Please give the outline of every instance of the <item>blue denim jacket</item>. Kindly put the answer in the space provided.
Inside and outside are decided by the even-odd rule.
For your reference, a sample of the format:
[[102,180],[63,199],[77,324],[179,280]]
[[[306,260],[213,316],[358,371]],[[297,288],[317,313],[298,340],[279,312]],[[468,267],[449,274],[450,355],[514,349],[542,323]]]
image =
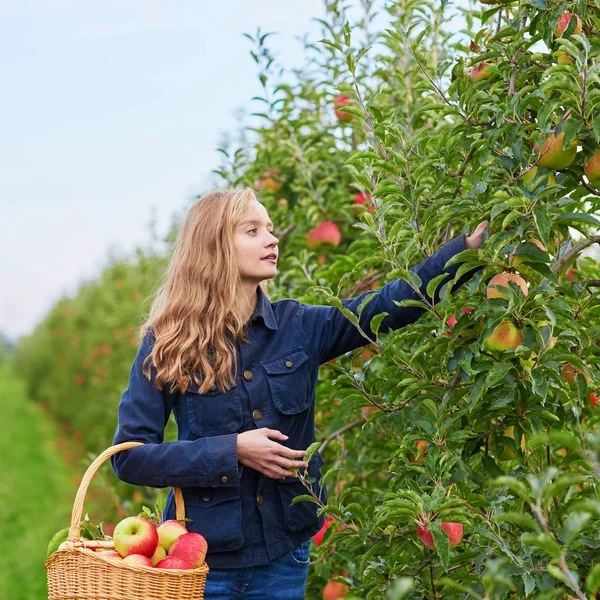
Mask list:
[[[277,481],[237,462],[237,434],[260,427],[276,429],[290,437],[279,442],[293,449],[306,449],[314,440],[315,391],[319,366],[329,360],[369,343],[337,308],[326,305],[305,305],[292,298],[271,302],[257,285],[257,305],[248,323],[249,344],[237,342],[237,384],[227,392],[216,390],[200,395],[196,384],[191,384],[185,393],[158,390],[153,376],[149,382],[142,373],[142,363],[151,350],[153,340],[151,330],[143,339],[131,370],[129,384],[120,401],[114,444],[126,441],[141,441],[145,445],[112,456],[111,461],[118,478],[133,484],[158,487],[182,487],[189,530],[201,533],[208,541],[207,565],[211,568],[229,568],[261,565],[277,558],[310,538],[322,527],[324,518],[316,516],[317,505],[307,501],[290,506],[292,498],[307,491],[295,476]],[[355,313],[366,294],[378,294],[364,309],[360,319],[361,328],[374,340],[369,324],[372,315],[389,312],[379,329],[383,332],[397,329],[418,319],[424,310],[417,307],[398,307],[392,300],[417,299],[417,295],[402,279],[344,301],[344,305]],[[454,278],[459,264],[444,269],[445,262],[466,248],[466,238],[461,234],[413,269],[421,277],[423,295],[429,281],[444,272]],[[309,477],[315,477],[314,490],[318,495],[323,458],[316,452],[307,469]],[[178,427],[178,441],[163,443],[163,433],[172,410]],[[173,493],[171,489],[163,518],[175,519]],[[471,278],[476,269],[460,277],[459,285]],[[320,498],[327,503],[326,485]],[[439,301],[439,287],[434,301]]]

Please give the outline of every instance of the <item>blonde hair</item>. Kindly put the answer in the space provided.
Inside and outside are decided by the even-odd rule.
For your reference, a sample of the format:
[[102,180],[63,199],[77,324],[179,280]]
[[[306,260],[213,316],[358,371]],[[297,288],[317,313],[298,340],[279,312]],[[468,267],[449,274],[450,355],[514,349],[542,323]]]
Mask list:
[[[191,207],[178,234],[172,255],[153,300],[148,318],[140,328],[142,339],[151,327],[155,338],[152,351],[143,363],[143,372],[150,380],[152,366],[156,369],[156,385],[160,389],[169,382],[172,390],[185,391],[192,379],[198,386],[201,394],[216,385],[224,391],[236,382],[236,340],[246,342],[245,325],[247,306],[234,249],[234,229],[243,217],[255,195],[250,188],[228,190],[215,190],[198,199]],[[261,287],[266,295],[266,286],[261,282]]]

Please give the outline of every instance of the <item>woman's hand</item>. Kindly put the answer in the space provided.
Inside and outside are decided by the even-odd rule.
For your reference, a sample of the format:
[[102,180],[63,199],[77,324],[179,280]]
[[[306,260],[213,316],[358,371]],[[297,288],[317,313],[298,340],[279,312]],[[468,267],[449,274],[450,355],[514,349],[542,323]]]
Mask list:
[[238,434],[237,443],[238,462],[258,471],[267,476],[274,479],[282,479],[289,476],[296,477],[296,473],[285,469],[301,467],[307,467],[308,463],[298,460],[308,453],[303,450],[292,450],[268,438],[274,438],[284,440],[289,438],[277,430],[265,428],[256,429]]
[[466,244],[468,249],[477,249],[481,247],[483,234],[488,224],[488,220],[482,222],[477,226],[475,230],[471,236],[466,237]]

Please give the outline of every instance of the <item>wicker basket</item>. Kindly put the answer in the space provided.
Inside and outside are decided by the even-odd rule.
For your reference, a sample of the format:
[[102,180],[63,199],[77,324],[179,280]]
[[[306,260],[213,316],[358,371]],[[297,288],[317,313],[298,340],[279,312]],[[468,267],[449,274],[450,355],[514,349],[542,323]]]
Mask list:
[[[84,499],[90,482],[98,467],[114,454],[143,444],[139,442],[127,442],[110,447],[96,458],[87,470],[80,484],[74,503],[68,537],[68,548],[56,551],[48,557],[45,564],[48,580],[48,600],[203,600],[206,580],[209,569],[206,563],[197,568],[189,570],[157,569],[149,567],[129,565],[94,552],[93,547],[114,548],[112,540],[103,541],[81,539],[80,525]],[[174,488],[177,520],[185,517],[183,497],[180,488]]]

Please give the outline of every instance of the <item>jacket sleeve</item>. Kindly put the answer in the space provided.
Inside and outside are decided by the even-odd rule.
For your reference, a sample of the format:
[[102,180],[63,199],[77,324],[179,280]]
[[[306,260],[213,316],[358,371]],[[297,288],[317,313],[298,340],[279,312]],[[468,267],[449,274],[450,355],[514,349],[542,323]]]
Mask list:
[[151,372],[152,376],[149,381],[142,371],[143,362],[152,351],[153,337],[150,329],[142,341],[130,373],[129,385],[122,395],[118,410],[118,424],[112,445],[127,441],[141,441],[144,445],[111,456],[111,463],[116,474],[120,479],[132,484],[159,487],[174,486],[178,487],[205,486],[235,487],[240,485],[241,466],[237,460],[237,433],[207,437],[186,441],[163,442],[165,428],[174,405],[175,394],[167,391],[166,386],[160,392],[155,383],[155,368]]
[[[300,304],[300,323],[321,364],[356,348],[369,343],[337,307]],[[379,331],[386,332],[400,328],[417,320],[426,309],[412,306],[399,307],[394,302],[408,299],[421,300],[417,293],[403,280],[399,279],[383,286],[380,290],[368,291],[360,296],[342,301],[343,306],[358,316],[358,308],[365,297],[370,294],[377,294],[364,309],[359,320],[360,328],[374,341],[375,337],[369,325],[372,317],[383,312],[389,313],[382,322]],[[434,303],[439,302],[440,289],[443,284],[453,279],[460,266],[460,262],[445,269],[444,265],[452,257],[466,249],[466,237],[463,233],[443,246],[435,253],[412,269],[420,278],[422,282],[420,290],[424,297],[431,301],[426,292],[427,283],[442,273],[447,273],[448,277],[437,287],[434,296]],[[453,286],[454,290],[470,279],[481,267],[477,267],[462,275]]]

